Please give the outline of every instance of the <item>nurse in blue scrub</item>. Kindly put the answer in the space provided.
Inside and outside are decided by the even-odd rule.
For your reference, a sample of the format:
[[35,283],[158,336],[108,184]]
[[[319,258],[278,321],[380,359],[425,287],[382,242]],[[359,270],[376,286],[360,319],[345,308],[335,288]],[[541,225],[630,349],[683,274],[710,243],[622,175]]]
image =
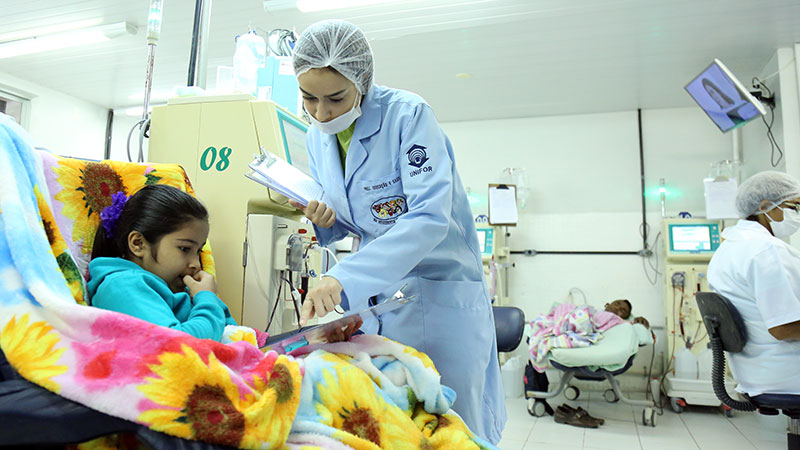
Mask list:
[[365,332],[380,334],[427,353],[433,361],[445,385],[453,388],[458,396],[453,406],[473,432],[493,443],[498,443],[507,418],[500,376],[493,314],[484,279],[478,240],[466,193],[457,171],[451,143],[438,124],[431,107],[413,93],[373,84],[373,55],[367,39],[359,29],[346,21],[330,20],[314,24],[304,31],[295,45],[293,62],[304,104],[313,126],[308,130],[307,141],[312,176],[325,188],[324,203],[311,202],[303,211],[314,224],[317,237],[324,246],[355,232],[360,239],[358,250],[336,264],[308,294],[302,310],[302,323],[315,315],[322,317],[339,304],[356,311],[389,298],[403,285],[406,296],[416,296],[418,300],[361,327]]

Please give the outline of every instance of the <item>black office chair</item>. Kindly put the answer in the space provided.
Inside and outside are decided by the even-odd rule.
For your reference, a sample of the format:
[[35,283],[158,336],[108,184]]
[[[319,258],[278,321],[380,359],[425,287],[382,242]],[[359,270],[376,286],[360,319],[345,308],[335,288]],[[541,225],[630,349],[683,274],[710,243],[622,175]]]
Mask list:
[[724,378],[725,366],[725,356],[722,350],[732,353],[739,353],[747,342],[747,335],[746,328],[742,319],[738,312],[729,300],[715,293],[703,292],[697,292],[696,299],[707,331],[710,338],[713,358],[712,373],[712,386],[715,394],[722,403],[735,410],[748,411],[758,410],[759,413],[766,415],[776,415],[781,411],[791,419],[787,438],[788,450],[800,450],[800,395],[778,394],[763,394],[752,397],[745,395],[746,401],[738,401],[731,398],[725,388]]
[[519,308],[511,306],[504,307],[502,306],[494,306],[493,310],[495,322],[498,350],[500,352],[510,352],[516,349],[521,342],[524,331],[525,319],[524,312]]

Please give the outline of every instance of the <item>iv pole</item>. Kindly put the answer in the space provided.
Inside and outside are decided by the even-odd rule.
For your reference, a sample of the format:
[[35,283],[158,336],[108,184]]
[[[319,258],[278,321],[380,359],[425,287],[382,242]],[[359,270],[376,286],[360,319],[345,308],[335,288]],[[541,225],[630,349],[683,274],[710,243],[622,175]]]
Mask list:
[[148,53],[146,71],[145,90],[142,117],[131,129],[128,135],[127,144],[127,152],[128,160],[133,162],[130,149],[130,139],[136,129],[139,128],[139,151],[137,157],[137,162],[144,162],[144,156],[143,143],[145,134],[149,128],[149,106],[152,84],[152,79],[156,46],[160,36],[160,31],[162,19],[162,14],[163,0],[151,0],[148,17],[148,29],[147,33]]

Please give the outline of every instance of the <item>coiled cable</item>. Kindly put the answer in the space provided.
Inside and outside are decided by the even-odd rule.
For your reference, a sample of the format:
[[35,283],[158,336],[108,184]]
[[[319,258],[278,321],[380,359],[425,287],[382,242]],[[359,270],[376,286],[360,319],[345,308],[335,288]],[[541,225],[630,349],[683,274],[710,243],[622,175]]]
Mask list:
[[292,56],[293,48],[297,39],[297,37],[294,31],[286,29],[272,29],[267,35],[267,44],[269,48],[270,54],[277,56],[283,56],[287,57]]
[[711,345],[713,358],[712,367],[712,388],[717,398],[725,405],[735,410],[746,411],[754,411],[758,408],[752,402],[737,401],[730,397],[725,387],[724,378],[724,373],[725,367],[722,341],[720,337],[716,336],[711,338]]

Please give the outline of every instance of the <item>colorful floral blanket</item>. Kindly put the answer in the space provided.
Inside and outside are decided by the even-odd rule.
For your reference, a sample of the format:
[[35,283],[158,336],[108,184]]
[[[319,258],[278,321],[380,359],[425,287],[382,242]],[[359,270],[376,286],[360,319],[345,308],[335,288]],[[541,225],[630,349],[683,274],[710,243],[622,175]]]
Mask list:
[[[495,448],[473,435],[456,414],[446,413],[453,401],[452,392],[439,384],[439,376],[427,355],[378,336],[360,336],[349,342],[314,348],[300,358],[264,352],[246,341],[225,344],[194,338],[181,332],[157,326],[126,315],[87,306],[83,286],[84,264],[100,211],[116,190],[130,191],[134,183],[172,182],[189,191],[188,181],[161,168],[108,162],[96,163],[66,159],[50,161],[32,150],[30,137],[8,117],[0,114],[0,347],[11,365],[25,378],[57,394],[104,412],[175,436],[244,448],[307,449],[441,449]],[[207,271],[213,264],[208,251],[203,263]],[[55,179],[44,176],[48,164]]]
[[542,373],[549,365],[550,351],[555,348],[568,348],[587,347],[593,345],[603,337],[602,332],[614,326],[625,322],[615,314],[604,311],[596,311],[592,306],[580,306],[567,303],[554,305],[548,314],[541,315],[529,323],[529,353],[533,368]]

